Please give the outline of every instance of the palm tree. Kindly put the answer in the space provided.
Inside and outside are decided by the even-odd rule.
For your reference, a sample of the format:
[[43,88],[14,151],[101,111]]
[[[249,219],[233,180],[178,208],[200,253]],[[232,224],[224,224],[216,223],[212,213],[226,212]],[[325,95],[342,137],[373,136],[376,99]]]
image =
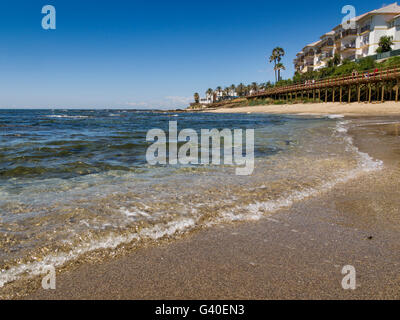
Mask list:
[[230,90],[232,94],[233,96],[236,91],[236,87],[233,83],[230,87]]
[[271,57],[270,55],[269,61],[270,63],[274,62],[275,79],[275,83],[277,80],[277,75],[276,71],[275,67],[276,69],[277,58],[276,54],[273,50]]
[[265,89],[268,89],[273,87],[272,83],[269,81],[265,83]]
[[382,53],[392,51],[393,41],[393,37],[391,36],[382,36],[380,39],[378,44],[379,46],[376,51],[378,53]]
[[214,93],[213,89],[210,88],[206,91],[207,99],[211,99],[211,102],[215,101],[214,100]]
[[337,53],[336,52],[333,58],[332,57],[333,65],[335,65],[336,66],[340,64],[341,60],[341,58],[339,54]]
[[225,87],[224,91],[224,95],[227,96],[229,96],[229,91],[230,91],[232,90],[228,87]]
[[279,72],[278,73],[278,81],[281,80],[280,71],[282,70],[286,70],[283,64],[279,62],[280,63],[277,63],[275,67],[275,71]]
[[277,81],[277,71],[276,67],[277,63],[279,63],[284,55],[285,55],[285,53],[284,49],[280,47],[275,47],[277,48],[274,48],[271,55],[269,59],[269,63],[274,62],[275,80],[276,83]]
[[247,85],[246,88],[246,95],[248,95],[250,93],[251,89],[251,85]]
[[237,93],[239,96],[243,96],[245,93],[245,87],[243,83],[241,83],[237,86],[236,91],[237,89]]
[[251,90],[253,90],[254,92],[258,91],[259,87],[257,83],[256,82],[252,82],[251,86],[250,84]]
[[196,93],[198,92],[194,93],[194,97],[195,103],[199,103],[200,97],[198,93]]

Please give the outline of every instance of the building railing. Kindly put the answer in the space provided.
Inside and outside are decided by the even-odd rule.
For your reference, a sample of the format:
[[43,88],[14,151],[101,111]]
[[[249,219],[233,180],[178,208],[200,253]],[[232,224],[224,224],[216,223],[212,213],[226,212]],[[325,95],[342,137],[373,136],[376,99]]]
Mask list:
[[366,58],[369,58],[374,60],[378,60],[382,59],[396,56],[400,56],[400,49],[396,49],[398,50],[394,50],[387,52],[373,55],[358,59],[356,59],[356,62],[360,62],[362,60]]
[[346,44],[342,46],[342,50],[347,49],[356,49],[356,44],[354,43],[350,43],[352,44]]
[[356,29],[350,29],[343,31],[341,37],[344,38],[350,35],[356,35],[358,34]]
[[371,28],[370,25],[365,25],[367,26],[362,27],[360,31],[360,33],[363,33],[367,31],[370,31]]
[[327,52],[322,54],[322,58],[329,58],[333,57],[333,53],[331,52]]
[[354,74],[348,76],[332,77],[319,80],[307,80],[306,83],[296,84],[268,89],[262,92],[258,92],[254,94],[248,96],[249,98],[253,97],[270,95],[275,94],[286,93],[295,91],[308,90],[333,87],[337,86],[346,85],[392,79],[400,79],[400,66],[395,67],[387,68],[379,70],[375,69],[375,70],[366,71]]

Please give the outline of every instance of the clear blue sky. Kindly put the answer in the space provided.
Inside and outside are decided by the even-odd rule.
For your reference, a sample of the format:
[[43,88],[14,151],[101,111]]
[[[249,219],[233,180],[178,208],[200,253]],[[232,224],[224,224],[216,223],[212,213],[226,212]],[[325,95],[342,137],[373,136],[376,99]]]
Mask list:
[[[381,7],[384,2],[371,0],[335,1],[227,1],[159,0],[147,1],[123,0],[104,1],[96,0],[1,0],[0,9],[0,108],[159,108],[184,107],[197,90],[202,96],[207,89],[241,83],[264,82],[273,79],[272,65],[268,64],[266,58],[275,46],[282,46],[286,51],[284,77],[291,77],[293,73],[292,61],[296,53],[308,43],[318,40],[321,35],[340,23],[342,18],[341,8],[348,4],[355,6],[358,14]],[[41,29],[42,7],[49,4],[57,9],[57,29],[48,31]]]

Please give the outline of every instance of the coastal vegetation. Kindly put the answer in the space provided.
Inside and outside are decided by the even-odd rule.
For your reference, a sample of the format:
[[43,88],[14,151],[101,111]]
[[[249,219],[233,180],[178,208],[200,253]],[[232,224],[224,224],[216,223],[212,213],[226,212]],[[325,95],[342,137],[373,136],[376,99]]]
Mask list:
[[194,95],[194,99],[195,103],[199,103],[200,99],[200,97],[199,93],[196,92]]
[[392,51],[392,46],[394,45],[393,38],[392,36],[382,36],[378,44],[379,48],[375,51],[378,53],[383,53],[387,52]]
[[281,62],[282,57],[286,54],[285,53],[284,49],[280,47],[275,47],[277,48],[274,48],[270,57],[269,58],[269,62],[272,63],[273,61],[274,65],[275,81],[276,82],[280,80],[281,80],[280,71],[281,70],[286,70]]
[[[274,83],[269,81],[261,83],[253,82],[247,85],[242,83],[236,85],[232,85],[223,89],[220,85],[214,90],[210,88],[205,92],[208,97],[213,96],[216,92],[220,96],[222,101],[208,104],[206,108],[231,107],[270,104],[280,104],[288,102],[279,100],[271,101],[268,99],[253,99],[249,100],[244,97],[258,91],[263,91],[271,88],[303,83],[307,81],[324,79],[349,75],[356,73],[360,74],[377,69],[379,70],[396,66],[400,66],[400,56],[391,57],[383,61],[378,62],[371,57],[367,57],[356,61],[345,60],[341,61],[339,55],[335,54],[328,63],[327,67],[314,71],[309,71],[305,73],[296,72],[292,78],[286,79],[281,79],[281,70],[285,70],[285,66],[280,62],[285,53],[282,48],[276,47],[269,58],[269,62],[274,64],[275,79],[278,80]],[[381,37],[377,51],[382,52],[390,52],[393,41],[391,37]],[[195,103],[191,105],[192,109],[205,108],[196,99],[196,92],[195,97]],[[315,102],[315,100],[308,100],[305,98],[300,101],[295,100],[290,103],[302,103]],[[232,93],[235,93],[233,97]]]
[[400,56],[395,56],[397,57],[392,57],[382,62],[378,62],[370,57],[364,58],[358,61],[343,60],[340,66],[333,63],[329,65],[329,66],[316,71],[310,71],[303,74],[296,72],[293,78],[291,79],[281,81],[276,84],[277,86],[288,85],[296,83],[301,83],[305,81],[314,79],[317,80],[325,78],[341,76],[350,75],[355,71],[359,73],[365,72],[376,68],[381,69],[395,66],[400,65]]

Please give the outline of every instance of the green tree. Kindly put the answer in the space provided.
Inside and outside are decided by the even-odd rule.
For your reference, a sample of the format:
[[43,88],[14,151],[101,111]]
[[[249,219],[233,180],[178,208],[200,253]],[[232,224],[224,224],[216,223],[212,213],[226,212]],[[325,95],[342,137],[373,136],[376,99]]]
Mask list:
[[275,80],[276,83],[279,79],[277,76],[278,75],[277,71],[276,66],[281,60],[285,53],[284,49],[280,47],[275,47],[277,48],[274,48],[270,57],[269,60],[270,63],[274,62]]
[[230,87],[226,87],[223,92],[224,92],[225,97],[226,96],[229,96],[230,91]]
[[392,46],[394,45],[393,38],[392,36],[382,36],[380,39],[378,44],[379,46],[376,51],[378,53],[382,53],[392,51]]
[[213,89],[209,88],[206,92],[207,98],[210,98],[212,103],[213,101],[214,103],[214,93]]
[[233,95],[236,91],[236,87],[233,83],[230,87],[230,91],[232,92]]
[[200,99],[200,97],[198,93],[196,93],[198,92],[194,93],[194,97],[195,103],[199,103]]
[[335,53],[335,54],[332,60],[334,66],[338,66],[341,62],[341,58],[339,54]]
[[236,91],[237,89],[237,93],[241,98],[241,96],[245,95],[245,93],[246,89],[244,84],[242,83],[241,83],[237,86]]
[[274,69],[278,72],[278,81],[282,80],[281,77],[281,70],[286,70],[283,64],[279,62],[280,63],[277,63]]

